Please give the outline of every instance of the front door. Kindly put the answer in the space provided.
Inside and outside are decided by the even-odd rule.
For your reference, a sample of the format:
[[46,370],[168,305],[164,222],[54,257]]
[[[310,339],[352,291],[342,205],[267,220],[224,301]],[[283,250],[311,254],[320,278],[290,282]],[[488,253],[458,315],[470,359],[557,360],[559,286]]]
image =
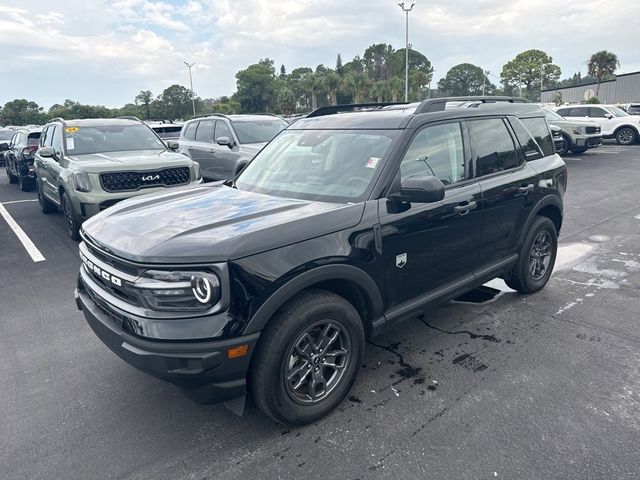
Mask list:
[[195,134],[195,140],[189,146],[189,152],[192,159],[200,164],[202,176],[207,179],[217,179],[215,168],[215,160],[213,148],[213,137],[215,120],[201,120],[198,125]]
[[[214,140],[212,147],[214,159],[213,166],[216,173],[216,178],[223,179],[229,179],[235,177],[237,164],[240,156],[238,143],[225,120],[218,119],[216,122]],[[232,145],[218,145],[217,138],[226,137],[231,140]]]
[[445,197],[442,201],[428,204],[403,204],[383,199],[379,200],[379,215],[382,239],[382,260],[384,264],[388,306],[393,307],[471,273],[478,265],[478,243],[482,233],[481,187],[468,179],[468,172],[461,125],[458,121],[428,126],[417,131],[404,155],[399,168],[400,182],[411,175],[432,175],[441,179],[445,185]]

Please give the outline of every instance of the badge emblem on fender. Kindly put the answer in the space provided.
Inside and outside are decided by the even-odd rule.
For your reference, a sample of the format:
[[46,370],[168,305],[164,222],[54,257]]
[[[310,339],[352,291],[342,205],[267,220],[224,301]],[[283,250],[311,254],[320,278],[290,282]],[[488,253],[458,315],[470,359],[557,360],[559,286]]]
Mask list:
[[397,255],[396,258],[396,266],[399,268],[403,268],[407,263],[407,253],[402,253],[404,254]]

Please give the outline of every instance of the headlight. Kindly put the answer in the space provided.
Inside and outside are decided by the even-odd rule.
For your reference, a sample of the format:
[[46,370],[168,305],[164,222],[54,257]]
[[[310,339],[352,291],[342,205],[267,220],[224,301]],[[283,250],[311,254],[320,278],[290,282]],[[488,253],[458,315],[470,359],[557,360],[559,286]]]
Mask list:
[[194,271],[147,271],[137,280],[128,286],[140,296],[150,309],[161,311],[205,311],[210,309],[220,301],[221,295],[220,280],[218,276],[213,273]]
[[73,174],[74,186],[76,191],[83,192],[91,192],[92,188],[89,177],[87,172],[81,171],[74,171]]
[[577,135],[582,133],[581,128],[582,127],[572,127],[572,129],[573,133]]
[[194,170],[195,180],[199,180],[202,179],[200,166],[198,162],[193,162],[194,168]]

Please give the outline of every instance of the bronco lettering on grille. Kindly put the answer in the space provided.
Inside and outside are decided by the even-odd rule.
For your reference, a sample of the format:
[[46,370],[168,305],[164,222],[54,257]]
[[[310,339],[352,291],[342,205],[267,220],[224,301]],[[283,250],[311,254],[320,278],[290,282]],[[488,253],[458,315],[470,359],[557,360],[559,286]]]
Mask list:
[[86,258],[86,256],[81,253],[80,255],[84,265],[87,269],[108,282],[109,282],[118,287],[122,287],[122,279],[119,278],[102,269]]

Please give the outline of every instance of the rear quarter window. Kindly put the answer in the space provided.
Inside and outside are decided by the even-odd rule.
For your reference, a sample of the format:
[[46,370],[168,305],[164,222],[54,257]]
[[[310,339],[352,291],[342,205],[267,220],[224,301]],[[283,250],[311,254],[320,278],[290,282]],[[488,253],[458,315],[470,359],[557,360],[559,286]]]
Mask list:
[[538,117],[534,118],[529,118],[520,120],[534,138],[542,150],[544,156],[554,155],[555,151],[553,140],[550,130],[546,121],[543,117]]
[[28,135],[28,140],[27,145],[29,146],[38,145],[41,134],[40,132],[33,132]]
[[190,122],[184,129],[183,139],[193,141],[195,140],[196,130],[198,122]]

